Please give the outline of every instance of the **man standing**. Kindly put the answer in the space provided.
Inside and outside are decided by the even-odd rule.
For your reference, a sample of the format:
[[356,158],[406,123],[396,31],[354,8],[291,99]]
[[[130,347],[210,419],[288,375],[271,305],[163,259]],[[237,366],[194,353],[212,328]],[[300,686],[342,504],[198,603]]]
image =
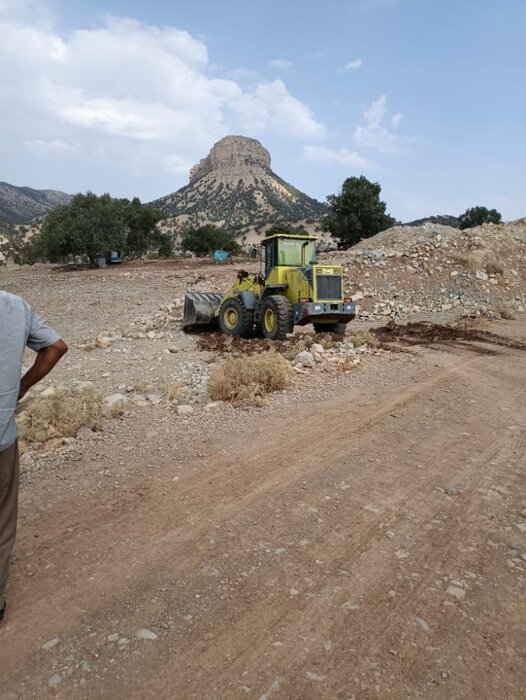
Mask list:
[[[17,402],[35,384],[48,374],[68,349],[57,333],[45,323],[25,300],[18,296],[0,290],[0,624],[4,618],[6,606],[4,595],[8,576],[10,556],[15,542],[18,498],[18,447],[16,439],[15,410]],[[21,379],[22,358],[26,345],[37,353],[34,364]]]

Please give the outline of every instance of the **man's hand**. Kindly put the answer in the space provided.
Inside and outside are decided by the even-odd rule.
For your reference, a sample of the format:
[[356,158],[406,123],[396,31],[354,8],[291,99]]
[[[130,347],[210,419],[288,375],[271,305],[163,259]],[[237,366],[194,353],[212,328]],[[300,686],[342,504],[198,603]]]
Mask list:
[[26,394],[29,389],[49,373],[61,358],[68,350],[67,346],[61,339],[52,345],[42,349],[38,353],[34,364],[22,378],[20,383],[18,401]]
[[20,386],[19,393],[18,392],[18,397],[17,401],[20,401],[26,394],[28,390],[27,388],[23,388],[21,384]]

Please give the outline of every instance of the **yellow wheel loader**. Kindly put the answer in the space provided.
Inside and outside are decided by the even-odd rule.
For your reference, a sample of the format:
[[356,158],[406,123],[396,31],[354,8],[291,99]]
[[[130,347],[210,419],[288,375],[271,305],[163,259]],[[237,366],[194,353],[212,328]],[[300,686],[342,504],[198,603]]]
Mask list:
[[313,324],[316,332],[328,332],[344,334],[347,323],[355,317],[356,310],[351,298],[344,298],[343,266],[316,264],[316,237],[311,235],[275,234],[263,240],[261,244],[264,254],[264,268],[257,273],[238,272],[237,282],[225,293],[186,293],[182,326],[187,330],[216,325],[225,333],[246,338],[251,337],[257,330],[270,339],[284,339],[293,329],[294,325]]

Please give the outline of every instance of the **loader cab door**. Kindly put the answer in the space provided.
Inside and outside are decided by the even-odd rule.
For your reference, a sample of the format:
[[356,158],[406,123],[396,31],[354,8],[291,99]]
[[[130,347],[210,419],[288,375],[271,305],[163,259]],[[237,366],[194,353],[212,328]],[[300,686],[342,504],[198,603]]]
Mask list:
[[262,243],[265,249],[265,279],[267,279],[270,274],[276,265],[277,266],[279,264],[278,257],[278,239],[271,239]]

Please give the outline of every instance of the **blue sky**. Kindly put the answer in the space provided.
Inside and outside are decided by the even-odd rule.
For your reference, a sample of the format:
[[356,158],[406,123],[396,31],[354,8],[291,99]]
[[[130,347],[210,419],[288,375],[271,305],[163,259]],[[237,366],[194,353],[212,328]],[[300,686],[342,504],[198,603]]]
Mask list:
[[526,4],[520,0],[269,0],[196,0],[184,2],[121,0],[0,0],[0,99],[3,125],[0,143],[0,179],[14,184],[76,192],[89,190],[150,200],[187,185],[190,166],[206,155],[215,141],[229,133],[256,137],[271,153],[274,172],[320,201],[339,190],[345,177],[362,174],[379,183],[390,213],[401,220],[442,213],[458,214],[474,204],[498,208],[506,220],[525,216],[526,110]]

